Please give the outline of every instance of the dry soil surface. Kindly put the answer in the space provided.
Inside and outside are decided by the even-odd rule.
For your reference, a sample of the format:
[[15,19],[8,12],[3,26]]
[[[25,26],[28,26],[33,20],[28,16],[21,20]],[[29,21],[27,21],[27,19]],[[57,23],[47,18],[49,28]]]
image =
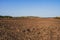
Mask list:
[[46,18],[8,18],[10,19],[4,18],[0,18],[0,40],[60,40],[60,19]]

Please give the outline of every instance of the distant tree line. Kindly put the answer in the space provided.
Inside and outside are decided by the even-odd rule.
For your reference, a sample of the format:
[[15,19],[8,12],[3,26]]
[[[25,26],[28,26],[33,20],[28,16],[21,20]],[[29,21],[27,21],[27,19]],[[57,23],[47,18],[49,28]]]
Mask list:
[[12,16],[1,16],[0,14],[0,18],[12,18]]
[[60,17],[55,17],[55,19],[60,19]]
[[[41,17],[31,16],[24,16],[18,17],[6,16],[1,16],[0,14],[0,18],[39,18]],[[60,17],[53,17],[51,18],[60,19]]]

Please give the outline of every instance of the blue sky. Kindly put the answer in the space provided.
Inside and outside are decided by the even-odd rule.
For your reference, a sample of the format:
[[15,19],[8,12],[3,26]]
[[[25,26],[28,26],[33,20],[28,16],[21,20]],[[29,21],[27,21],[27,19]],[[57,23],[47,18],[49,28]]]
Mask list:
[[0,0],[0,15],[4,15],[15,16],[34,16],[47,17],[60,16],[60,0]]

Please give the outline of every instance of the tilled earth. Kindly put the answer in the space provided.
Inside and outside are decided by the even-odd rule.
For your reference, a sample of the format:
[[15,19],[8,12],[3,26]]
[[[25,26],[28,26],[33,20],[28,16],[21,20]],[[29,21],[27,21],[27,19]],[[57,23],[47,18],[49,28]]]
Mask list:
[[0,19],[0,40],[60,40],[60,19],[46,18],[11,18],[9,19],[4,18]]

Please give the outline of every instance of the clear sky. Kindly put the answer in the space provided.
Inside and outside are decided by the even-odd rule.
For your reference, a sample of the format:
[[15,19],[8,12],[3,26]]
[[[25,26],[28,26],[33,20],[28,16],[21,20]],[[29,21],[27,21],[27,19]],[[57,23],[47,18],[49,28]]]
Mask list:
[[46,17],[59,16],[60,16],[60,0],[0,0],[0,15],[4,15],[15,16],[35,16]]

